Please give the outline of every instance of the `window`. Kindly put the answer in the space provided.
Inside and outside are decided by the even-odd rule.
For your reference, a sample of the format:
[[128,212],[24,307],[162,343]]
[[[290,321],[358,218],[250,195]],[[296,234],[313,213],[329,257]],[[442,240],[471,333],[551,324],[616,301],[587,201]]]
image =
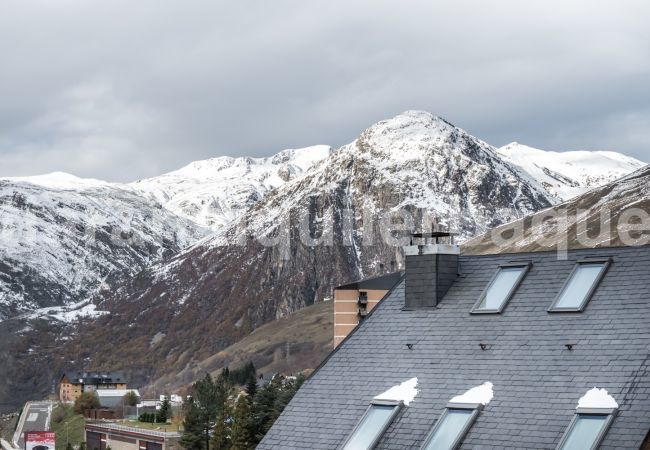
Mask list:
[[482,405],[467,404],[467,405],[449,403],[442,415],[433,428],[422,447],[423,450],[451,450],[456,449],[459,445],[474,421]]
[[613,420],[615,409],[581,409],[579,408],[564,436],[558,445],[557,450],[590,450],[597,449],[600,444]]
[[473,313],[500,313],[503,309],[514,293],[531,266],[531,263],[511,263],[501,266],[490,282],[488,286],[481,295],[471,311]]
[[402,402],[374,401],[366,411],[364,415],[342,447],[345,450],[368,450],[374,447],[390,424],[395,416],[402,406]]
[[584,260],[577,263],[565,284],[549,310],[550,312],[573,311],[582,311],[595,291],[610,264],[610,259],[604,260]]

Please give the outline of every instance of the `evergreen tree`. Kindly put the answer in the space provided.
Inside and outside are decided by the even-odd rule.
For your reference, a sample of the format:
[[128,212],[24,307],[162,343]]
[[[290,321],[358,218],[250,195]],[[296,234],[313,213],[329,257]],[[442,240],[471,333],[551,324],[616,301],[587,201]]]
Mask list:
[[226,450],[230,449],[231,426],[232,420],[232,409],[228,403],[226,403],[217,417],[211,443],[211,450]]
[[206,374],[204,378],[193,385],[194,399],[199,412],[199,420],[202,426],[205,445],[205,449],[209,449],[209,445],[210,433],[212,429],[214,421],[223,405],[224,399],[220,385],[215,384],[210,374]]
[[171,404],[168,398],[166,396],[162,403],[157,415],[156,421],[160,423],[166,423],[169,418],[170,418],[171,412]]
[[293,397],[304,382],[306,378],[304,375],[300,375],[294,379],[289,380],[285,379],[282,384],[281,388],[278,390],[278,394],[275,401],[274,408],[274,415],[273,422],[280,415],[289,402]]
[[271,381],[258,390],[253,402],[252,423],[251,425],[254,431],[254,436],[257,441],[261,440],[272,424],[275,416],[274,412],[275,404],[279,391],[277,382],[274,382],[277,377],[274,377]]
[[194,399],[190,397],[185,403],[184,407],[185,411],[184,426],[184,431],[180,441],[182,447],[188,450],[204,450],[204,425],[202,421],[202,413],[196,405]]
[[250,434],[249,427],[249,423],[251,410],[249,400],[242,394],[237,401],[236,404],[233,415],[233,421],[231,429],[231,450],[247,450],[253,448],[253,438]]
[[254,398],[257,391],[257,376],[255,372],[251,373],[249,373],[248,378],[246,381],[245,386],[245,391],[247,395],[250,402],[252,403]]

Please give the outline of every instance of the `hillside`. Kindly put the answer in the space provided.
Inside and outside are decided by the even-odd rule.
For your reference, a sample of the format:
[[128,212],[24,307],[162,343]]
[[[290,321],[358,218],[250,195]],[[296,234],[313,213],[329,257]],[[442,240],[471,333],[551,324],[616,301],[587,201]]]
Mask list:
[[[586,248],[631,245],[640,245],[650,242],[650,166],[647,166],[621,179],[583,194],[571,200],[497,228],[492,231],[467,241],[464,246],[464,251],[475,254],[486,254],[498,252],[520,252],[553,250],[559,248]],[[638,231],[634,229],[642,220],[646,223],[645,231]],[[504,236],[503,243],[494,243],[493,234]],[[516,234],[514,230],[524,230]]]
[[171,372],[149,384],[146,391],[162,392],[182,389],[201,377],[206,371],[216,376],[223,367],[237,368],[252,360],[259,372],[265,375],[276,373],[296,373],[316,367],[333,348],[333,302],[320,302],[320,303],[301,309],[286,317],[275,320],[260,327],[236,343],[201,361],[193,362],[179,372]]

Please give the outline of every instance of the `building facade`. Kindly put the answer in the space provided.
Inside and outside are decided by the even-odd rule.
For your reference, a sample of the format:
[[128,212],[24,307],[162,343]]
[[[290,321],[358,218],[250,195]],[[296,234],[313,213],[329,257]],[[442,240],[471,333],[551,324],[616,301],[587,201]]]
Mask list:
[[120,390],[127,390],[127,382],[121,374],[113,372],[65,372],[61,378],[59,385],[59,400],[63,402],[74,402],[84,392],[95,391],[103,389]]
[[334,347],[337,347],[347,336],[372,310],[393,286],[400,280],[402,273],[393,273],[340,286],[334,289]]

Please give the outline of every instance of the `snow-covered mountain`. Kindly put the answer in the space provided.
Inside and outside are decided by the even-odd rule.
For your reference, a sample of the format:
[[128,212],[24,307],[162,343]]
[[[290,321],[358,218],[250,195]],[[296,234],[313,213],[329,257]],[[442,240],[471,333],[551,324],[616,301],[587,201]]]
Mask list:
[[220,157],[194,162],[176,171],[156,177],[135,182],[130,185],[150,196],[174,213],[217,231],[234,221],[255,203],[259,201],[270,191],[299,176],[313,164],[326,158],[332,151],[332,147],[321,145],[306,148],[284,150],[271,157],[265,158],[233,157]]
[[440,222],[459,231],[464,239],[617,178],[643,165],[640,161],[612,152],[547,152],[516,144],[497,149],[428,112],[409,111],[369,127],[355,141],[336,150],[324,145],[284,151],[268,158],[222,157],[195,162],[174,172],[125,185],[55,173],[43,176],[0,179],[0,242],[0,320],[6,316],[45,307],[62,306],[87,300],[97,287],[141,270],[156,261],[163,273],[170,270],[162,260],[215,232],[215,236],[202,245],[210,248],[232,242],[234,238],[263,235],[298,210],[313,215],[341,215],[347,210],[354,212],[350,249],[355,251],[345,269],[348,277],[363,275],[395,251],[385,246],[366,253],[360,245],[360,236],[370,228],[363,220],[369,213],[375,223],[383,212],[403,208],[426,210]]
[[[190,359],[212,355],[264,323],[330,296],[332,286],[398,266],[402,258],[399,244],[392,242],[382,225],[386,212],[402,210],[411,213],[417,221],[428,216],[460,232],[463,238],[552,205],[551,197],[498,156],[495,148],[447,122],[428,113],[412,111],[373,125],[351,143],[340,148],[296,178],[269,192],[227,229],[201,241],[163,263],[153,266],[116,290],[103,290],[97,299],[97,309],[112,313],[102,317],[99,328],[88,327],[78,339],[90,344],[97,357],[111,351],[97,336],[106,328],[113,330],[116,338],[110,345],[122,348],[121,361],[136,361],[139,353],[146,351],[153,371],[183,370]],[[265,246],[258,238],[269,233],[280,238],[277,246]],[[300,224],[306,215],[308,222],[308,236],[300,237]],[[128,342],[148,342],[145,348],[120,343],[128,337]],[[332,236],[332,241],[316,242],[323,232]],[[152,347],[149,343],[152,335],[165,336]],[[127,327],[136,321],[139,327]]]
[[564,201],[582,194],[589,190],[606,184],[622,177],[646,165],[637,159],[615,152],[607,151],[573,151],[559,152],[536,149],[519,143],[513,142],[496,150],[504,160],[514,165],[525,175],[541,184],[543,188],[559,200]]
[[[90,366],[109,360],[115,369],[132,369],[135,382],[171,370],[182,371],[190,359],[211,356],[264,323],[329,296],[334,285],[387,270],[400,264],[399,246],[381,226],[388,212],[407,211],[419,222],[435,221],[460,233],[462,240],[558,203],[575,180],[583,190],[620,173],[606,171],[599,159],[600,173],[589,167],[590,158],[568,160],[563,167],[538,155],[513,165],[515,151],[499,150],[442,119],[426,112],[409,111],[369,127],[354,141],[335,150],[325,146],[287,151],[267,159],[219,158],[193,163],[179,171],[127,185],[80,179],[64,175],[0,180],[0,211],[2,215],[0,262],[0,314],[9,315],[39,309],[22,317],[47,317],[63,321],[78,317],[99,317],[62,344],[60,361],[75,360],[79,348],[86,348]],[[279,246],[266,246],[257,239],[268,233],[278,236]],[[574,180],[555,184],[548,171]],[[307,236],[300,239],[300,218],[307,218]],[[317,242],[323,231],[333,239]],[[52,381],[40,378],[44,389]],[[92,304],[85,301],[96,291]],[[45,338],[31,335],[36,343]],[[578,179],[583,172],[593,176]]]
[[78,178],[61,172],[42,176],[0,179],[0,294],[0,320],[8,316],[44,307],[64,305],[86,299],[102,284],[110,285],[116,280],[136,274],[150,263],[167,257],[207,235],[208,230],[167,210],[157,203],[144,198],[138,191],[123,185]]

